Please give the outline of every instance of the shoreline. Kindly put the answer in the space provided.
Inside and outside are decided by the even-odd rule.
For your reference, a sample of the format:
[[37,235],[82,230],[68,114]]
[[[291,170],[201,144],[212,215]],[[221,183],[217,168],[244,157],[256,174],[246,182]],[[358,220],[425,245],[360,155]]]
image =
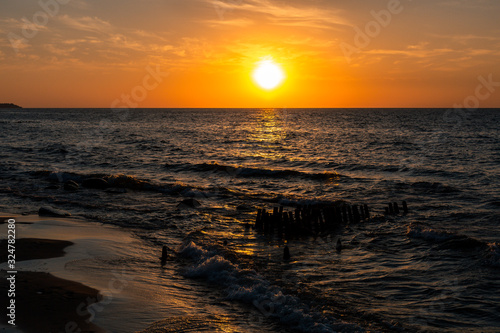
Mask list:
[[[61,278],[47,272],[16,270],[17,274],[10,274],[8,270],[1,269],[0,289],[9,292],[6,308],[14,301],[15,309],[15,317],[3,316],[0,320],[3,329],[9,329],[13,327],[9,321],[14,318],[17,329],[25,333],[51,332],[86,331],[100,333],[105,333],[103,329],[89,321],[92,314],[88,311],[88,307],[98,301],[101,297],[98,290],[76,281]],[[66,253],[65,248],[76,244],[70,241],[39,238],[16,238],[15,247],[15,254],[16,264],[32,260],[43,260],[64,257]],[[22,216],[13,216],[0,213],[1,226],[10,218],[22,220]],[[7,262],[8,251],[1,251],[0,263],[3,267]],[[0,248],[7,250],[7,239],[0,239]],[[87,300],[96,300],[91,303]]]
[[[205,284],[189,280],[186,286],[183,277],[178,275],[179,263],[175,260],[170,259],[164,268],[160,264],[161,247],[154,246],[132,237],[130,233],[114,227],[76,218],[56,218],[28,215],[16,217],[16,241],[28,243],[28,239],[48,247],[53,251],[67,242],[74,243],[64,248],[64,256],[57,257],[52,253],[51,258],[20,261],[16,263],[16,269],[26,274],[17,276],[25,281],[17,286],[30,295],[18,294],[15,303],[23,303],[29,316],[21,319],[21,309],[18,315],[18,326],[24,330],[20,333],[58,332],[92,332],[99,333],[114,332],[135,333],[158,332],[180,332],[190,326],[209,331],[219,331],[225,327],[237,331],[240,323],[235,319],[248,314],[248,308],[231,307],[231,311],[225,308],[202,303],[200,307],[194,306],[207,291]],[[60,325],[70,324],[69,328],[49,331],[39,325],[49,325],[37,319],[60,311],[67,311],[57,317]],[[48,298],[46,303],[33,304],[31,297],[40,297],[39,291]],[[87,319],[92,323],[87,328],[79,324]],[[79,315],[86,305],[90,315]],[[254,333],[258,331],[248,328],[242,331]],[[72,299],[63,306],[62,299]],[[49,293],[50,288],[58,289],[56,293]],[[0,325],[0,333],[7,327]],[[0,268],[4,268],[7,263],[2,263]],[[8,226],[0,224],[0,229]],[[234,315],[235,309],[240,315]],[[57,303],[58,308],[51,305]]]
[[[109,331],[95,323],[95,307],[103,301],[104,281],[91,280],[81,274],[66,272],[66,266],[73,261],[92,257],[92,244],[112,238],[104,227],[88,221],[82,221],[76,218],[61,218],[27,215],[7,214],[0,212],[0,228],[7,228],[7,219],[12,218],[16,220],[15,265],[16,275],[9,274],[7,268],[7,232],[2,234],[5,238],[0,240],[0,246],[3,250],[0,255],[0,289],[7,295],[11,286],[7,278],[15,276],[15,292],[8,300],[5,296],[6,308],[10,305],[9,299],[15,302],[15,321],[17,332],[29,333],[50,332],[87,332],[104,333]],[[0,331],[13,329],[8,316],[3,316],[0,320]]]
[[[19,271],[15,276],[15,319],[16,327],[20,329],[25,333],[54,332],[68,332],[87,331],[99,333],[104,333],[105,331],[90,321],[91,313],[87,310],[90,304],[85,301],[91,299],[99,300],[99,291],[80,283],[56,277],[50,273],[23,271]],[[6,278],[9,274],[2,270],[2,278],[0,282],[0,287],[3,291],[8,289],[8,282]],[[7,321],[10,317],[4,316],[0,323],[6,327],[12,327]]]

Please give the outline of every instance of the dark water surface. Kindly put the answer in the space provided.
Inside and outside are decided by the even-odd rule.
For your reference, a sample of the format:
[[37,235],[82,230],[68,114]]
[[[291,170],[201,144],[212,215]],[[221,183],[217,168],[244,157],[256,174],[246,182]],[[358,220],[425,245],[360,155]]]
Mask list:
[[[469,112],[465,118],[444,117],[446,110],[438,109],[142,109],[116,111],[105,109],[0,109],[0,211],[36,213],[40,206],[49,205],[94,220],[126,228],[153,249],[164,243],[177,253],[172,275],[165,275],[164,280],[175,279],[175,286],[166,297],[182,297],[184,284],[205,295],[181,316],[171,318],[161,325],[177,327],[177,331],[204,331],[203,323],[207,322],[206,331],[293,331],[312,332],[399,331],[500,332],[500,248],[500,111],[480,110]],[[257,209],[283,205],[287,211],[306,204],[341,202],[370,205],[373,220],[346,226],[334,233],[287,240],[293,257],[287,263],[282,260],[284,240],[245,229],[245,223],[254,223]],[[71,179],[79,183],[92,176],[104,177],[112,187],[106,191],[84,188],[74,192],[64,191],[62,183]],[[383,216],[386,203],[407,200],[411,212],[404,216]],[[195,207],[177,206],[182,200],[193,197],[202,205]],[[213,321],[194,316],[202,309],[221,309],[207,314]],[[335,252],[335,243],[340,237],[345,247],[341,253]]]

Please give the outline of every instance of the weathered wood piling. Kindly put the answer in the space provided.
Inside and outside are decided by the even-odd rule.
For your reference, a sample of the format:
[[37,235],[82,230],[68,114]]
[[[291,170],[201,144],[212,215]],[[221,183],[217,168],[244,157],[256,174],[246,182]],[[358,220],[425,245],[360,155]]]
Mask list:
[[370,213],[367,205],[357,205],[341,204],[343,205],[330,206],[310,205],[300,206],[287,212],[283,206],[273,207],[272,211],[268,211],[264,208],[258,209],[254,226],[255,230],[264,234],[275,235],[287,239],[312,235],[322,235],[329,234],[344,225],[356,223],[370,219]]
[[404,215],[408,214],[408,211],[407,202],[405,201],[402,202],[403,209],[403,213]]
[[[344,203],[339,205],[307,205],[295,207],[293,210],[286,211],[284,206],[274,206],[270,212],[264,208],[258,209],[254,225],[254,229],[259,232],[266,234],[272,234],[287,239],[305,236],[325,235],[333,232],[340,227],[346,225],[359,223],[364,221],[371,220],[371,213],[368,204],[356,204],[352,205]],[[401,206],[396,202],[392,202],[388,203],[384,210],[385,215],[405,215],[409,213],[407,202],[403,200]]]
[[284,253],[283,258],[285,261],[289,260],[291,256],[290,257],[290,252],[288,246],[285,245],[284,249]]
[[[401,211],[397,202],[393,202],[395,203],[388,203],[388,204],[385,208],[385,212],[384,210],[385,215],[400,215],[401,213]],[[408,213],[408,208],[407,203],[406,201],[402,201],[402,203],[403,215],[409,214]]]
[[160,258],[161,266],[165,266],[166,262],[168,257],[167,246],[163,245],[162,250],[162,256]]

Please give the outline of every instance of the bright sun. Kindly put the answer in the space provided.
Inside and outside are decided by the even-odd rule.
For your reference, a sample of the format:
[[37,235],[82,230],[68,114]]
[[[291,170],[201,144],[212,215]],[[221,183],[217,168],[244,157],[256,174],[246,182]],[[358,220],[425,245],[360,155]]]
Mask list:
[[284,79],[284,75],[283,71],[280,66],[271,60],[264,60],[258,63],[258,67],[254,70],[253,74],[253,78],[257,84],[261,87],[265,89],[270,90],[278,86]]

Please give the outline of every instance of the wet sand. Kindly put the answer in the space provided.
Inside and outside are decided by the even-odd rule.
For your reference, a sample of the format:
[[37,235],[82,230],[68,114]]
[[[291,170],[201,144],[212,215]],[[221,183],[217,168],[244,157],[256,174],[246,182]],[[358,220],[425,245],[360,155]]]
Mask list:
[[[27,333],[54,332],[75,332],[80,331],[103,332],[100,328],[88,321],[90,315],[86,307],[95,302],[99,296],[98,290],[86,286],[80,283],[56,277],[49,273],[41,272],[18,271],[15,275],[15,303],[16,307],[15,322],[18,328]],[[64,255],[64,249],[74,243],[68,241],[28,238],[16,240],[16,261],[20,261],[60,257]],[[2,269],[1,273],[0,288],[5,295],[10,287],[7,277],[12,276]],[[7,325],[10,318],[6,316],[1,316],[1,323]],[[7,249],[7,240],[0,240],[0,248]],[[7,307],[9,299],[5,298],[3,306]],[[6,255],[2,255],[2,263],[6,262]]]
[[[16,261],[21,261],[39,259],[44,259],[60,257],[65,255],[64,249],[65,247],[75,244],[69,241],[43,239],[27,238],[16,239]],[[0,254],[0,262],[2,263],[7,261],[7,252],[3,250]],[[7,249],[7,240],[0,240],[0,249]]]

